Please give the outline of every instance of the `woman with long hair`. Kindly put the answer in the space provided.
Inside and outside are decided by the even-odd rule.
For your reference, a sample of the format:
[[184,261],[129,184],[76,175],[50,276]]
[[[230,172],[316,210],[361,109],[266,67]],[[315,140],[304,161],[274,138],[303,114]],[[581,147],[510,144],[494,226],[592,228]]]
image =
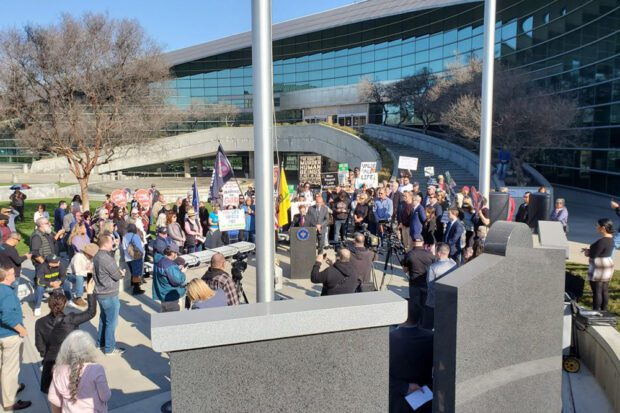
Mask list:
[[86,227],[84,223],[79,224],[75,224],[69,236],[68,242],[74,252],[78,252],[82,251],[83,247],[91,242],[90,238],[88,237]]
[[434,253],[434,247],[436,243],[437,221],[435,213],[435,209],[432,207],[426,207],[425,211],[427,220],[423,223],[422,236],[424,240],[424,245],[426,249]]
[[41,392],[48,393],[52,379],[53,368],[57,359],[61,345],[69,333],[79,328],[79,325],[88,321],[96,315],[96,297],[94,293],[95,284],[94,279],[91,279],[86,288],[88,307],[85,312],[72,312],[66,315],[64,311],[67,303],[67,299],[64,294],[55,292],[51,294],[48,300],[48,305],[50,309],[50,313],[36,321],[35,326],[35,345],[42,358]]
[[614,232],[613,222],[608,218],[602,218],[597,221],[596,228],[601,237],[588,248],[584,248],[583,252],[589,259],[588,279],[593,293],[593,310],[604,311],[608,311],[608,291],[609,285],[614,273],[614,264],[613,259],[614,245],[613,238]]
[[124,252],[124,259],[130,270],[131,276],[131,283],[133,287],[133,295],[138,295],[144,293],[145,291],[141,289],[145,251],[143,241],[138,233],[138,229],[135,224],[132,223],[127,225],[127,232],[122,239],[122,249]]
[[206,282],[201,279],[197,278],[191,281],[187,286],[187,296],[191,304],[191,309],[200,309],[224,306],[227,306],[227,297],[225,292],[221,289],[212,290]]
[[166,220],[166,225],[168,236],[179,248],[182,251],[184,247],[186,239],[185,233],[182,229],[178,222],[176,213],[172,211],[167,213]]
[[105,371],[102,365],[96,363],[98,352],[93,339],[85,332],[78,330],[68,335],[62,344],[58,355],[48,396],[53,413],[68,412],[66,413],[90,412],[104,413],[108,411],[107,403],[111,396],[111,392],[107,382]]

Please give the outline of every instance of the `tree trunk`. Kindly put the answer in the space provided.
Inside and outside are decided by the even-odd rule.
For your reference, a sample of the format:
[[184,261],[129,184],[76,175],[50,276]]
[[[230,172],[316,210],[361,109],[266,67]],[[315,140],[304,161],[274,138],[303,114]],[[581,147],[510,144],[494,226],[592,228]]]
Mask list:
[[82,206],[83,210],[89,210],[89,198],[88,191],[89,179],[89,175],[85,176],[87,177],[82,178],[78,178],[78,182],[80,186],[81,195],[82,201]]

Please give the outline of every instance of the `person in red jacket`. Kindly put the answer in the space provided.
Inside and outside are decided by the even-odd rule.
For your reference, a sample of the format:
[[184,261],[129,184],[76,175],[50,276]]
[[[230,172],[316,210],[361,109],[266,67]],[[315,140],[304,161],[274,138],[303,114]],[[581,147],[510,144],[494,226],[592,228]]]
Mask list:
[[[511,222],[513,221],[516,205],[514,198],[513,198],[509,195],[509,212],[506,221]],[[500,190],[501,193],[505,193],[509,194],[509,192],[508,188],[506,187],[501,187]]]

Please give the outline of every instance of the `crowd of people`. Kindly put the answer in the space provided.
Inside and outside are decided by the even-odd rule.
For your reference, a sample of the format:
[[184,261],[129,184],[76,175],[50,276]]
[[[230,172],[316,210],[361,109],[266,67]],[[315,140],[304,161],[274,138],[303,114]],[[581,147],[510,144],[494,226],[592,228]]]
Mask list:
[[[51,215],[41,203],[34,214],[35,229],[30,238],[29,252],[21,255],[16,248],[22,237],[14,228],[15,219],[23,220],[25,195],[16,196],[9,209],[0,211],[0,335],[2,399],[4,407],[19,410],[30,406],[30,402],[16,399],[24,386],[18,382],[20,340],[27,335],[20,303],[15,291],[22,264],[30,259],[34,267],[34,306],[36,347],[42,358],[41,389],[55,408],[105,406],[110,395],[103,368],[95,362],[97,348],[106,355],[118,355],[125,351],[115,343],[120,308],[119,291],[127,274],[134,295],[142,295],[145,278],[152,277],[152,297],[161,303],[161,312],[201,309],[239,304],[239,285],[226,270],[226,258],[220,253],[213,255],[208,269],[202,277],[189,280],[186,276],[188,266],[181,255],[242,240],[253,241],[255,233],[255,198],[251,187],[234,205],[213,204],[209,210],[203,202],[193,203],[190,195],[169,204],[153,184],[149,205],[141,205],[135,197],[124,205],[115,205],[109,196],[100,208],[92,212],[84,208],[78,194],[70,202],[60,201]],[[316,229],[319,252],[310,276],[312,282],[322,284],[322,296],[368,291],[378,288],[372,274],[374,260],[392,248],[401,255],[401,263],[409,282],[409,318],[394,334],[396,348],[414,337],[427,352],[434,322],[435,281],[483,253],[491,219],[487,200],[465,185],[458,192],[441,176],[429,180],[424,190],[406,174],[372,188],[363,183],[356,167],[346,184],[324,190],[303,182],[292,196],[292,202],[298,206],[298,212],[290,216],[290,227],[311,227]],[[611,219],[600,219],[596,227],[601,238],[583,251],[590,261],[588,277],[593,292],[595,309],[607,310],[609,282],[613,273],[613,254],[620,244]],[[244,230],[220,232],[217,212],[222,209],[243,209],[246,220]],[[523,203],[517,207],[511,197],[509,219],[527,223],[531,193],[524,193]],[[568,232],[568,212],[564,199],[557,199],[549,219],[559,221]],[[398,391],[407,393],[428,383],[425,375],[418,379],[402,377],[403,385]],[[79,330],[79,326],[96,316],[98,306],[100,315],[95,339]],[[152,274],[144,274],[144,262],[148,254],[153,263]],[[323,249],[336,248],[336,261],[329,262]],[[42,317],[41,305],[46,298],[49,312]],[[611,206],[620,217],[620,205],[614,201]],[[84,311],[64,313],[67,306]]]

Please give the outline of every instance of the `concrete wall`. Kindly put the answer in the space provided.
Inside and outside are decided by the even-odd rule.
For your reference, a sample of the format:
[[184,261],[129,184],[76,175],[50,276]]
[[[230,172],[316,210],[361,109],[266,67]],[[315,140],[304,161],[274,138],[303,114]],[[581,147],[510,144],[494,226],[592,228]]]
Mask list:
[[[110,162],[99,166],[95,172],[102,174],[137,167],[215,155],[219,141],[227,153],[254,151],[253,127],[235,127],[233,128],[213,128],[205,130],[152,141],[147,145],[137,148],[122,148]],[[275,128],[278,137],[277,148],[280,152],[308,152],[320,154],[340,162],[347,162],[351,167],[357,166],[364,161],[380,161],[379,155],[369,144],[352,134],[322,125],[282,126]],[[52,158],[33,162],[31,169],[32,173],[45,173],[68,170],[66,158]]]
[[595,377],[598,383],[603,389],[614,411],[620,412],[620,334],[614,327],[608,326],[590,326],[584,329],[580,328],[577,331],[580,359],[584,362]]
[[[69,198],[76,194],[80,194],[80,190],[79,185],[72,185],[60,188],[55,184],[37,184],[31,185],[31,189],[22,191],[27,195],[28,199],[33,200],[55,198]],[[0,201],[9,201],[9,197],[13,192],[9,186],[0,186]],[[98,196],[91,194],[89,199],[103,199],[104,195],[102,194]]]
[[479,177],[479,156],[459,146],[437,138],[413,131],[400,129],[378,125],[369,124],[364,127],[364,132],[371,137],[382,139],[401,144],[410,146],[433,154],[453,162],[465,169],[475,177]]

